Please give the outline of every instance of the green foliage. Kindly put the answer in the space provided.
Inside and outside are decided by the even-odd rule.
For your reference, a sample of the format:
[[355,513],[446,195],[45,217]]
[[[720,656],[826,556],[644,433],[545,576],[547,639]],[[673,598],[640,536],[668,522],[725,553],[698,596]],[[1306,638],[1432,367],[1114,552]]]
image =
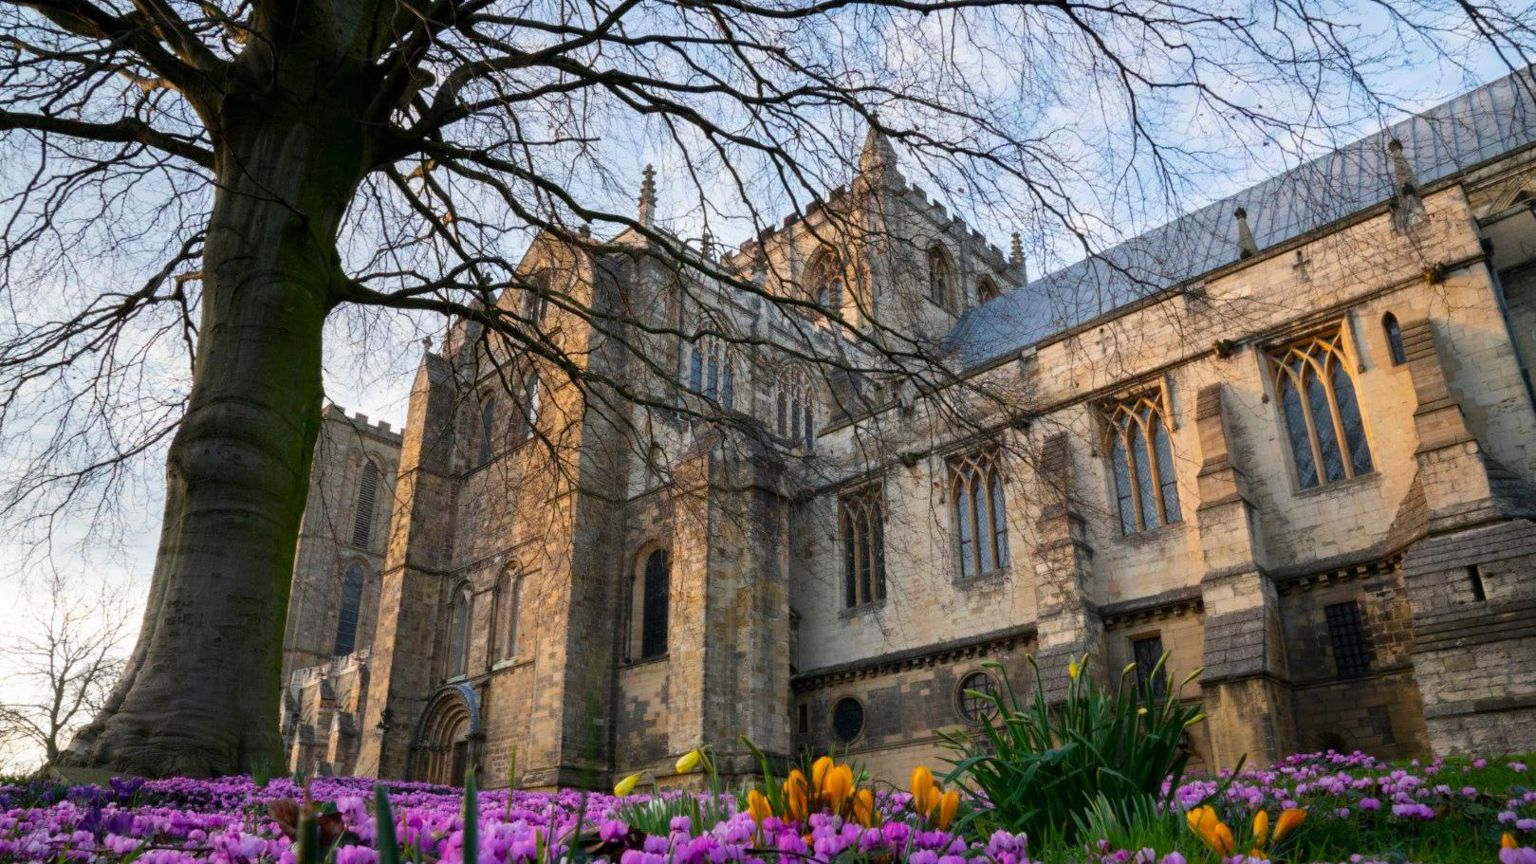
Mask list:
[[[1024,705],[1000,664],[985,664],[1001,678],[1003,687],[996,693],[967,692],[992,702],[995,709],[975,732],[941,733],[953,769],[947,779],[991,802],[994,808],[976,821],[973,831],[999,827],[1047,842],[1071,843],[1081,834],[1077,813],[1093,808],[1100,799],[1117,809],[1138,798],[1162,802],[1165,779],[1170,790],[1180,784],[1190,755],[1183,745],[1184,730],[1203,719],[1196,707],[1184,704],[1178,696],[1199,670],[1174,686],[1164,654],[1145,683],[1135,679],[1133,665],[1125,667],[1112,691],[1100,687],[1087,672],[1088,657],[1074,666],[1064,703],[1054,708],[1047,704],[1038,664],[1030,657],[1036,680],[1033,700]],[[1160,697],[1152,684],[1165,681],[1168,694]]]
[[400,851],[395,832],[395,823],[387,792],[382,784],[375,784],[375,820],[376,824],[375,847],[379,864],[400,864]]
[[1101,792],[1089,805],[1073,815],[1078,837],[1107,840],[1112,848],[1131,850],[1151,848],[1161,855],[1190,844],[1182,813],[1174,809],[1160,807],[1158,800],[1149,795],[1134,795],[1113,801]]
[[[670,833],[672,820],[678,817],[687,817],[690,821],[690,832],[695,835],[730,818],[738,802],[736,797],[723,790],[714,759],[713,748],[706,746],[699,748],[701,764],[708,779],[709,792],[701,794],[685,793],[662,794],[653,786],[652,796],[646,799],[629,801],[619,808],[618,818],[630,827],[647,833],[664,836]],[[748,742],[747,746],[760,758],[767,770],[765,756]]]
[[478,843],[479,812],[477,783],[474,769],[470,769],[465,777],[462,844],[466,860],[474,860],[478,857],[479,841]]

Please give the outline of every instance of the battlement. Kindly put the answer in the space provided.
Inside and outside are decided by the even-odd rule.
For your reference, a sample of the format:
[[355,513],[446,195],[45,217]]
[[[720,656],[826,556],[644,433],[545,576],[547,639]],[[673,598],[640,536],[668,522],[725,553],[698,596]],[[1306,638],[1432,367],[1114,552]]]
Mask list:
[[324,416],[327,421],[345,422],[359,431],[381,438],[391,443],[400,443],[402,439],[401,433],[393,429],[392,424],[386,421],[373,422],[365,413],[357,412],[350,415],[342,406],[332,403],[326,406]]

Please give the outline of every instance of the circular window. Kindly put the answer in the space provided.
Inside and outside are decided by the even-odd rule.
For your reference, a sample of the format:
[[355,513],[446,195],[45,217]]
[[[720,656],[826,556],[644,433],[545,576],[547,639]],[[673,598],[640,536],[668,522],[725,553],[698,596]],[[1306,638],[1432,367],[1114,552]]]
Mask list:
[[963,677],[957,696],[957,707],[962,717],[968,722],[977,723],[996,714],[997,706],[990,698],[998,692],[993,677],[984,672],[975,672]]
[[851,743],[859,737],[864,725],[864,710],[859,700],[846,696],[834,705],[832,715],[833,732],[838,741],[845,744]]

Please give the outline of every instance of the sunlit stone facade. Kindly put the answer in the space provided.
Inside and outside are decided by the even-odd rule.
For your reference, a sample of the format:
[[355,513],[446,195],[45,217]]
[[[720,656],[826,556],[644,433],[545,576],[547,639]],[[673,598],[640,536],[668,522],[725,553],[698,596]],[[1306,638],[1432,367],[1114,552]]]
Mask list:
[[[645,254],[642,232],[621,234],[606,254],[577,252],[546,236],[527,253],[522,275],[569,303],[535,304],[527,291],[506,291],[570,358],[644,402],[589,388],[519,352],[499,354],[465,321],[422,356],[402,437],[338,414],[327,426],[293,585],[284,727],[294,768],[452,781],[474,766],[487,786],[507,783],[514,758],[522,785],[597,784],[645,768],[667,783],[676,755],[710,742],[728,772],[752,770],[741,735],[773,754],[846,747],[878,775],[894,778],[938,754],[938,732],[974,723],[981,705],[966,693],[1001,685],[1032,693],[1036,657],[1048,697],[1061,693],[1068,658],[1092,653],[1094,675],[1145,667],[1166,650],[1177,678],[1204,669],[1182,693],[1208,714],[1189,742],[1205,765],[1271,760],[1296,749],[1359,748],[1384,756],[1536,748],[1536,423],[1531,384],[1536,345],[1536,107],[1518,81],[1504,80],[1206,208],[1089,262],[1038,278],[905,180],[889,143],[869,137],[854,181],[809,212],[712,261],[758,286],[761,295],[675,274]],[[905,346],[940,355],[955,378],[924,383],[848,371]],[[351,546],[365,456],[380,465],[378,546]],[[764,298],[789,296],[837,310],[849,324],[831,328]],[[620,336],[586,326],[568,309],[586,306],[627,324]],[[345,578],[354,561],[367,567],[352,610]],[[656,224],[649,176],[638,221]]]

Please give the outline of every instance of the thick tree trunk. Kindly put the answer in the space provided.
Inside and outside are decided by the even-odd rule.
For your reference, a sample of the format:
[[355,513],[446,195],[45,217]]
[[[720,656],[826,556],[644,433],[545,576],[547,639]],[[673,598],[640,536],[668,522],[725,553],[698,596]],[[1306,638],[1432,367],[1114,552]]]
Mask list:
[[155,776],[229,773],[283,765],[278,727],[281,643],[298,531],[306,497],[312,452],[321,418],[321,332],[339,272],[336,248],[337,227],[361,177],[358,132],[335,109],[268,97],[246,100],[227,96],[219,114],[218,188],[205,245],[202,314],[189,405],[169,452],[164,523],[142,630],[126,671],[102,713],[74,740],[65,762]]

